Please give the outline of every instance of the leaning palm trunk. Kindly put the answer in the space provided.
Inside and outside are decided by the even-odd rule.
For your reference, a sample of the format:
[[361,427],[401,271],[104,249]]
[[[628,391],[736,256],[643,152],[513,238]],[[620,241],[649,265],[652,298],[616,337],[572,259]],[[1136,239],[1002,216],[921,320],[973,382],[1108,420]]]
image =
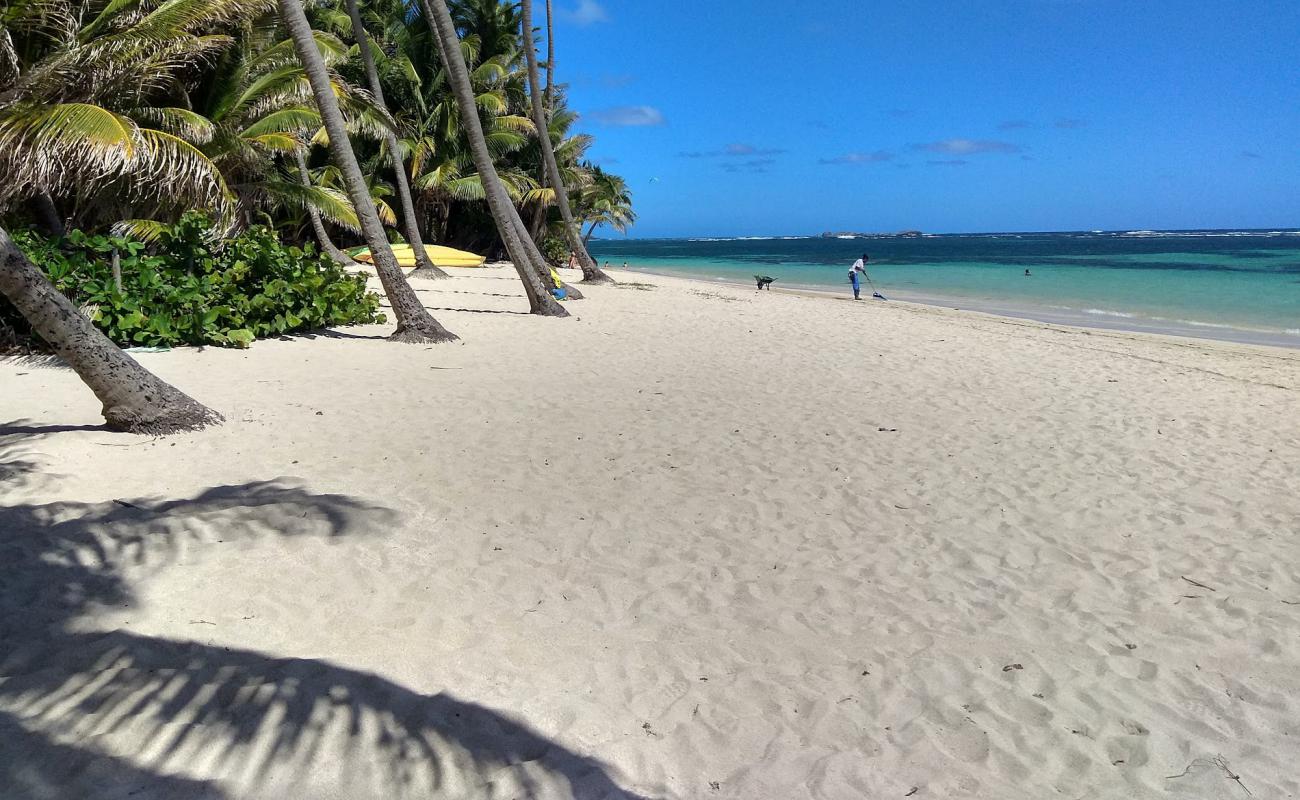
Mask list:
[[[336,262],[343,266],[356,267],[356,262],[334,244],[328,233],[316,208],[308,203],[307,211],[313,231],[321,249]],[[310,189],[312,186],[305,156],[300,148],[295,153],[299,173],[300,181],[304,188]]]
[[347,134],[345,123],[326,68],[299,0],[279,0],[280,14],[294,42],[296,52],[307,74],[319,112],[327,132],[332,157],[342,176],[366,241],[370,249],[376,271],[397,319],[397,328],[390,340],[417,343],[443,342],[459,338],[440,325],[421,304],[403,275],[384,232]]
[[45,276],[17,247],[4,230],[0,228],[0,291],[53,350],[72,367],[103,404],[102,413],[110,429],[159,435],[201,428],[221,422],[222,417],[149,372],[102,334]]
[[553,35],[553,15],[552,0],[546,0],[545,6],[546,10],[547,61],[546,82],[544,93],[545,105],[549,115],[553,110],[553,81],[555,65],[555,55]]
[[[549,291],[555,284],[556,278],[553,277],[551,267],[542,255],[536,265],[536,272],[543,286]],[[574,286],[560,280],[559,287],[565,290],[567,299],[574,300],[580,300],[585,299],[583,294]],[[516,217],[519,221],[517,228],[517,235],[523,240],[534,242],[530,232],[524,225],[521,218]]]
[[493,164],[476,106],[467,66],[462,55],[454,25],[445,0],[421,0],[422,9],[436,41],[454,91],[464,130],[499,235],[503,241],[528,296],[531,314],[562,317],[569,315],[551,295],[540,278],[545,266],[544,261],[531,239]]
[[[384,128],[384,138],[394,170],[401,217],[402,233],[412,247],[417,269],[408,277],[433,279],[450,277],[447,273],[433,264],[424,248],[407,175],[397,136],[392,130]],[[390,117],[368,37],[361,19],[357,0],[348,0],[347,4],[353,30],[353,35],[363,62],[367,83],[375,103],[385,116]]]
[[[583,283],[614,283],[612,279],[600,270],[588,252],[572,214],[566,190],[560,174],[549,132],[549,116],[543,105],[537,60],[533,42],[531,0],[521,0],[522,36],[527,65],[529,90],[533,120],[536,127],[547,179],[554,192],[563,222],[566,238],[571,248],[577,255],[583,274]],[[553,66],[549,66],[548,75],[553,72]]]

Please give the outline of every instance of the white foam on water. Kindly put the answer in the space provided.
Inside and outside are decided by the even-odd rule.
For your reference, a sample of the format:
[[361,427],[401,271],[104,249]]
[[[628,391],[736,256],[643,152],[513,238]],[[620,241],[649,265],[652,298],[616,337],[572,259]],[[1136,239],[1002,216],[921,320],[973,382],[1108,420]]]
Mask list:
[[1101,309],[1090,308],[1082,311],[1086,314],[1117,317],[1120,318],[1134,318],[1136,315],[1130,313]]
[[1193,320],[1179,319],[1177,323],[1198,327],[1224,329],[1255,330],[1221,323],[1213,323]]

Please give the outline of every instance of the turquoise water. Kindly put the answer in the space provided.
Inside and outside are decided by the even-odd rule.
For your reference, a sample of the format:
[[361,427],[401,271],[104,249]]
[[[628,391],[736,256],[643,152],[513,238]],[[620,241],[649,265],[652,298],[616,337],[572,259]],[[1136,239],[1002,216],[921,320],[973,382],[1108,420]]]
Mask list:
[[1167,232],[1126,232],[947,235],[914,238],[883,236],[854,238],[788,237],[733,239],[594,240],[593,256],[612,265],[616,277],[625,261],[631,269],[747,283],[756,273],[777,277],[777,285],[849,292],[846,273],[853,260],[866,251],[871,257],[869,273],[879,291],[892,298],[950,305],[1061,322],[1300,346],[1300,231],[1211,231]]

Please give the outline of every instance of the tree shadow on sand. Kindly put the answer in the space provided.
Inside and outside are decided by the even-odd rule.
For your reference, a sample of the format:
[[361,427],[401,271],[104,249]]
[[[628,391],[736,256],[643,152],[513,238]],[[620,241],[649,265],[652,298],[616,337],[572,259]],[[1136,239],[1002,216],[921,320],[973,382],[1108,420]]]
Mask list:
[[[442,693],[427,696],[380,676],[315,659],[279,658],[256,651],[141,635],[124,629],[87,632],[86,617],[97,608],[131,606],[135,596],[123,573],[129,568],[133,578],[194,555],[207,540],[249,544],[265,537],[333,537],[379,531],[391,526],[393,512],[346,496],[314,494],[280,481],[209,488],[191,499],[12,505],[0,509],[0,792],[5,798],[124,797],[139,798],[349,797],[637,798],[619,787],[602,763],[571,751],[495,710]],[[33,479],[37,467],[0,440],[0,489]]]

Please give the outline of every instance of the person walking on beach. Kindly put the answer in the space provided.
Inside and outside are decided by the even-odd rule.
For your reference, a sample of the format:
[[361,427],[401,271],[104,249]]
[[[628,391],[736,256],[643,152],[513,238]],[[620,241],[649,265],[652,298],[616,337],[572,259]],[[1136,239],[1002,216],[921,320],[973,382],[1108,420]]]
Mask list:
[[852,285],[854,300],[860,300],[860,282],[862,277],[866,275],[866,265],[869,260],[869,255],[864,253],[859,259],[854,262],[849,272],[849,278]]

